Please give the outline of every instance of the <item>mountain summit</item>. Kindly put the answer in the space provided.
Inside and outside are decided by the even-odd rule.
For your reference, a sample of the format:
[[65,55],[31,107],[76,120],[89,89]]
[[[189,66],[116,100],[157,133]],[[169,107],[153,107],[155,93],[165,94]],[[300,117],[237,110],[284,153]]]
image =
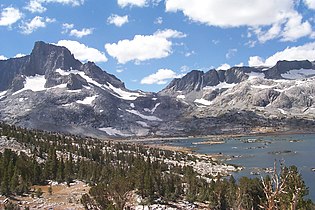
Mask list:
[[98,137],[109,136],[122,137],[145,136],[169,136],[200,135],[229,132],[251,132],[264,128],[268,130],[280,129],[300,129],[304,124],[312,125],[315,114],[313,99],[315,92],[315,68],[314,63],[307,61],[280,61],[272,68],[258,67],[234,67],[225,71],[212,69],[207,72],[195,70],[190,72],[180,79],[175,79],[164,89],[158,93],[148,93],[141,91],[132,91],[127,89],[122,81],[99,68],[96,64],[89,62],[84,64],[77,60],[67,48],[41,42],[36,42],[31,54],[20,58],[16,58],[0,61],[0,120],[9,123],[24,127]]

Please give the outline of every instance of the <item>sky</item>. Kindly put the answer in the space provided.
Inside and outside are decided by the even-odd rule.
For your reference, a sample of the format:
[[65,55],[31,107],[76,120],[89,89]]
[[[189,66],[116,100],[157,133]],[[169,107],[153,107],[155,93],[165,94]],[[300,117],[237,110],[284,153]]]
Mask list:
[[81,62],[93,61],[104,70],[116,76],[124,82],[127,88],[134,90],[138,89],[155,92],[164,88],[172,79],[181,77],[192,70],[198,69],[206,72],[211,69],[227,69],[233,66],[273,66],[279,60],[315,60],[315,0],[0,0],[0,60],[30,54],[36,40],[67,47]]

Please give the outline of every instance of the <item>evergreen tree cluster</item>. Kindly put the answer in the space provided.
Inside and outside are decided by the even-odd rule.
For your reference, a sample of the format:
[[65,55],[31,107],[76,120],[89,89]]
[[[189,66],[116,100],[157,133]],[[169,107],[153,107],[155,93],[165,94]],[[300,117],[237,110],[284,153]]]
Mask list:
[[[26,148],[30,148],[30,155],[23,152],[16,152],[6,149],[0,154],[0,193],[7,196],[14,194],[19,195],[29,192],[31,185],[43,184],[50,180],[71,183],[75,178],[91,185],[90,192],[82,197],[82,204],[88,209],[123,209],[131,195],[135,193],[140,196],[145,204],[162,203],[171,201],[186,200],[190,202],[199,202],[206,203],[210,209],[270,209],[269,201],[275,207],[283,209],[311,209],[312,203],[304,198],[308,193],[307,189],[296,167],[282,168],[278,179],[286,182],[285,187],[281,193],[275,193],[277,183],[273,183],[274,177],[266,177],[263,182],[259,178],[252,179],[244,177],[236,181],[233,177],[227,178],[207,176],[201,176],[190,166],[168,164],[166,160],[179,161],[196,161],[196,157],[177,152],[163,150],[136,145],[81,137],[77,136],[24,129],[0,123],[0,136],[15,140]],[[273,204],[270,198],[276,201]]]

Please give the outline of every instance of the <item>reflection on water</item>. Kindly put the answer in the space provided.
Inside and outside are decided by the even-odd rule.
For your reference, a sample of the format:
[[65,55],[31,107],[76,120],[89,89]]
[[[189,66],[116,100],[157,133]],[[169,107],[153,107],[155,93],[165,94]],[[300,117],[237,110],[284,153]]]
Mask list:
[[[209,139],[184,139],[170,142],[169,144],[176,146],[181,146],[194,148],[197,153],[208,154],[223,154],[227,157],[225,161],[229,163],[244,166],[245,170],[234,174],[235,177],[246,176],[254,177],[263,175],[270,172],[272,166],[275,160],[283,162],[286,166],[296,165],[300,171],[306,184],[310,190],[310,198],[315,202],[315,134],[298,134],[294,135],[262,136],[254,136],[225,139],[225,144],[209,144]],[[202,144],[203,140],[206,144]]]

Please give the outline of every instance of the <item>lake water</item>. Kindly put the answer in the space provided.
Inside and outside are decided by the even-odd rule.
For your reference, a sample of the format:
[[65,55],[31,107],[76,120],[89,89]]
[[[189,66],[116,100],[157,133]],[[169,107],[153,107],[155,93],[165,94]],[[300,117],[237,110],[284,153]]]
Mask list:
[[236,178],[241,176],[258,177],[265,175],[264,171],[259,170],[262,168],[272,168],[275,160],[284,162],[285,166],[295,165],[297,166],[306,184],[309,188],[309,197],[315,202],[315,172],[311,170],[315,167],[315,134],[297,134],[295,135],[260,136],[254,136],[234,138],[226,139],[224,144],[216,144],[212,145],[206,144],[193,144],[197,142],[208,141],[210,139],[183,139],[170,142],[169,144],[176,146],[180,146],[194,148],[197,153],[206,154],[210,154],[221,153],[226,156],[231,157],[226,162],[243,166],[246,168],[238,173],[233,174]]

